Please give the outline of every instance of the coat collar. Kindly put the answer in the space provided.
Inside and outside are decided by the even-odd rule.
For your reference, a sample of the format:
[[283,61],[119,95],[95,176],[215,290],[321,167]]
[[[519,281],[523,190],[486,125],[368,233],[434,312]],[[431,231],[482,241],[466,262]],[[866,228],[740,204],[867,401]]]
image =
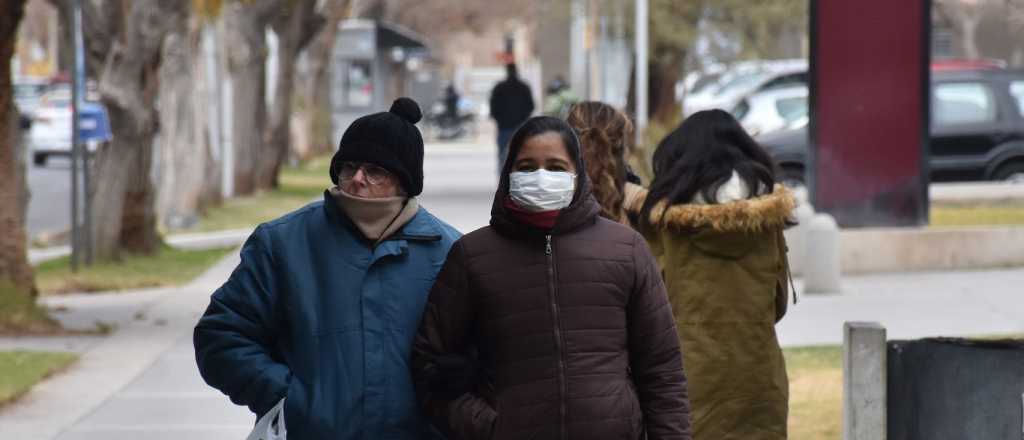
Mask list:
[[[768,229],[783,228],[790,222],[797,202],[790,190],[782,185],[775,185],[773,192],[754,198],[720,204],[680,204],[669,206],[663,200],[652,208],[649,219],[652,224],[660,228],[698,229],[707,228],[722,232],[758,232]],[[648,193],[645,189],[641,196],[634,199],[626,208],[633,213],[639,213]]]

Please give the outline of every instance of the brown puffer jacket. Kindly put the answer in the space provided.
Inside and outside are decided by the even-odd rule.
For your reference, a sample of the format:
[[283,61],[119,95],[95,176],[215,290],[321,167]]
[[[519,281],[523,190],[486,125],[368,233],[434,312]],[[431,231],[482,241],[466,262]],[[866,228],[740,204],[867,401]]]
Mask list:
[[492,210],[491,226],[469,233],[454,245],[432,291],[414,346],[412,366],[421,405],[437,427],[454,439],[641,439],[690,439],[689,412],[685,377],[673,316],[659,272],[643,238],[626,226],[598,217],[599,209],[581,172],[575,202],[562,212],[553,230],[545,232],[516,222],[502,207],[508,190],[509,159]]

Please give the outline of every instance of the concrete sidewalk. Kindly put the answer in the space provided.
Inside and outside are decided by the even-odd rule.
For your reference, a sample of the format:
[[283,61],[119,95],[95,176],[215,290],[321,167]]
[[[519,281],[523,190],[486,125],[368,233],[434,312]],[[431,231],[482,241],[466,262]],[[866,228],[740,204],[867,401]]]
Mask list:
[[[938,336],[955,337],[1024,334],[1024,268],[963,272],[882,274],[843,277],[841,293],[826,295],[800,295],[797,305],[790,304],[788,314],[777,326],[779,339],[783,346],[837,345],[842,343],[842,324],[848,321],[876,321],[886,327],[889,339],[909,339]],[[802,283],[797,280],[797,292],[803,292]]]
[[[90,315],[99,316],[117,325],[110,336],[82,342],[81,357],[71,368],[41,383],[19,401],[0,410],[0,439],[36,440],[63,439],[188,439],[243,438],[253,424],[253,418],[246,409],[232,405],[226,397],[204,385],[200,379],[192,357],[191,330],[209,302],[209,296],[228,276],[239,260],[235,253],[220,262],[192,283],[180,288],[97,295],[50,299],[51,305],[59,304],[68,308],[67,316],[58,315],[72,326],[86,324]],[[38,339],[22,340],[8,338],[0,343],[1,348],[53,349]]]

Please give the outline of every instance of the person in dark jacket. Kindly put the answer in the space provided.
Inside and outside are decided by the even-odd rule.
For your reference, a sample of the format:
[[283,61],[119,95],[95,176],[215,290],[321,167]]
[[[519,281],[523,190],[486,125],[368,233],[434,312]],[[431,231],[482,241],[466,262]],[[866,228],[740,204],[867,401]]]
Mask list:
[[414,345],[412,364],[418,398],[425,413],[448,438],[473,440],[538,439],[690,439],[686,380],[672,313],[656,263],[641,236],[628,227],[600,216],[601,209],[592,195],[577,138],[565,121],[545,116],[530,119],[514,134],[492,207],[490,224],[457,240],[432,290]]
[[194,330],[194,343],[200,372],[207,383],[228,395],[234,403],[248,406],[259,418],[275,417],[294,439],[422,439],[438,435],[418,412],[408,364],[412,342],[429,290],[459,232],[417,205],[423,182],[423,140],[414,124],[422,117],[417,103],[402,97],[388,111],[365,116],[353,122],[344,134],[330,167],[330,177],[336,186],[325,191],[323,200],[259,226],[241,249],[241,261],[226,283],[213,293],[209,306]]
[[506,65],[507,77],[493,88],[489,101],[491,117],[496,121],[498,132],[497,136],[498,152],[498,169],[501,169],[507,155],[509,142],[513,134],[523,122],[527,120],[533,112],[535,107],[530,87],[519,78],[515,64]]

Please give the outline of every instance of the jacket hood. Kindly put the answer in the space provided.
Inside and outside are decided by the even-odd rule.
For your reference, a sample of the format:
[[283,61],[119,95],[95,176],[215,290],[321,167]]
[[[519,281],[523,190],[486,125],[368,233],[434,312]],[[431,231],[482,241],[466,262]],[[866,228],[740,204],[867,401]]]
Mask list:
[[[709,254],[725,258],[738,258],[748,253],[755,243],[750,237],[772,230],[781,230],[789,224],[797,202],[790,190],[782,185],[775,185],[773,192],[758,197],[718,204],[680,204],[669,206],[664,200],[651,209],[649,221],[659,230],[688,231],[688,237],[696,247]],[[644,190],[643,196],[634,198],[627,208],[631,213],[639,214],[648,193]],[[649,235],[650,231],[644,231]]]
[[[570,205],[562,210],[554,227],[549,233],[555,235],[572,231],[581,227],[595,222],[601,210],[600,206],[592,194],[591,184],[587,175],[581,151],[570,145],[566,145],[571,150],[569,154],[575,158],[577,172],[576,189],[573,200]],[[514,219],[504,205],[504,200],[509,196],[510,182],[510,174],[513,167],[514,159],[518,154],[520,147],[510,145],[506,161],[503,165],[498,188],[495,194],[492,205],[490,225],[500,232],[511,235],[543,235],[548,232],[521,223]]]
[[[707,228],[720,232],[760,232],[767,229],[784,228],[791,219],[796,205],[796,201],[791,191],[783,185],[776,185],[772,192],[758,197],[719,204],[680,204],[669,206],[663,201],[657,204],[651,211],[649,220],[654,225],[660,228],[696,229]],[[642,195],[634,198],[626,208],[632,213],[638,214],[647,196],[647,190],[643,190]]]

